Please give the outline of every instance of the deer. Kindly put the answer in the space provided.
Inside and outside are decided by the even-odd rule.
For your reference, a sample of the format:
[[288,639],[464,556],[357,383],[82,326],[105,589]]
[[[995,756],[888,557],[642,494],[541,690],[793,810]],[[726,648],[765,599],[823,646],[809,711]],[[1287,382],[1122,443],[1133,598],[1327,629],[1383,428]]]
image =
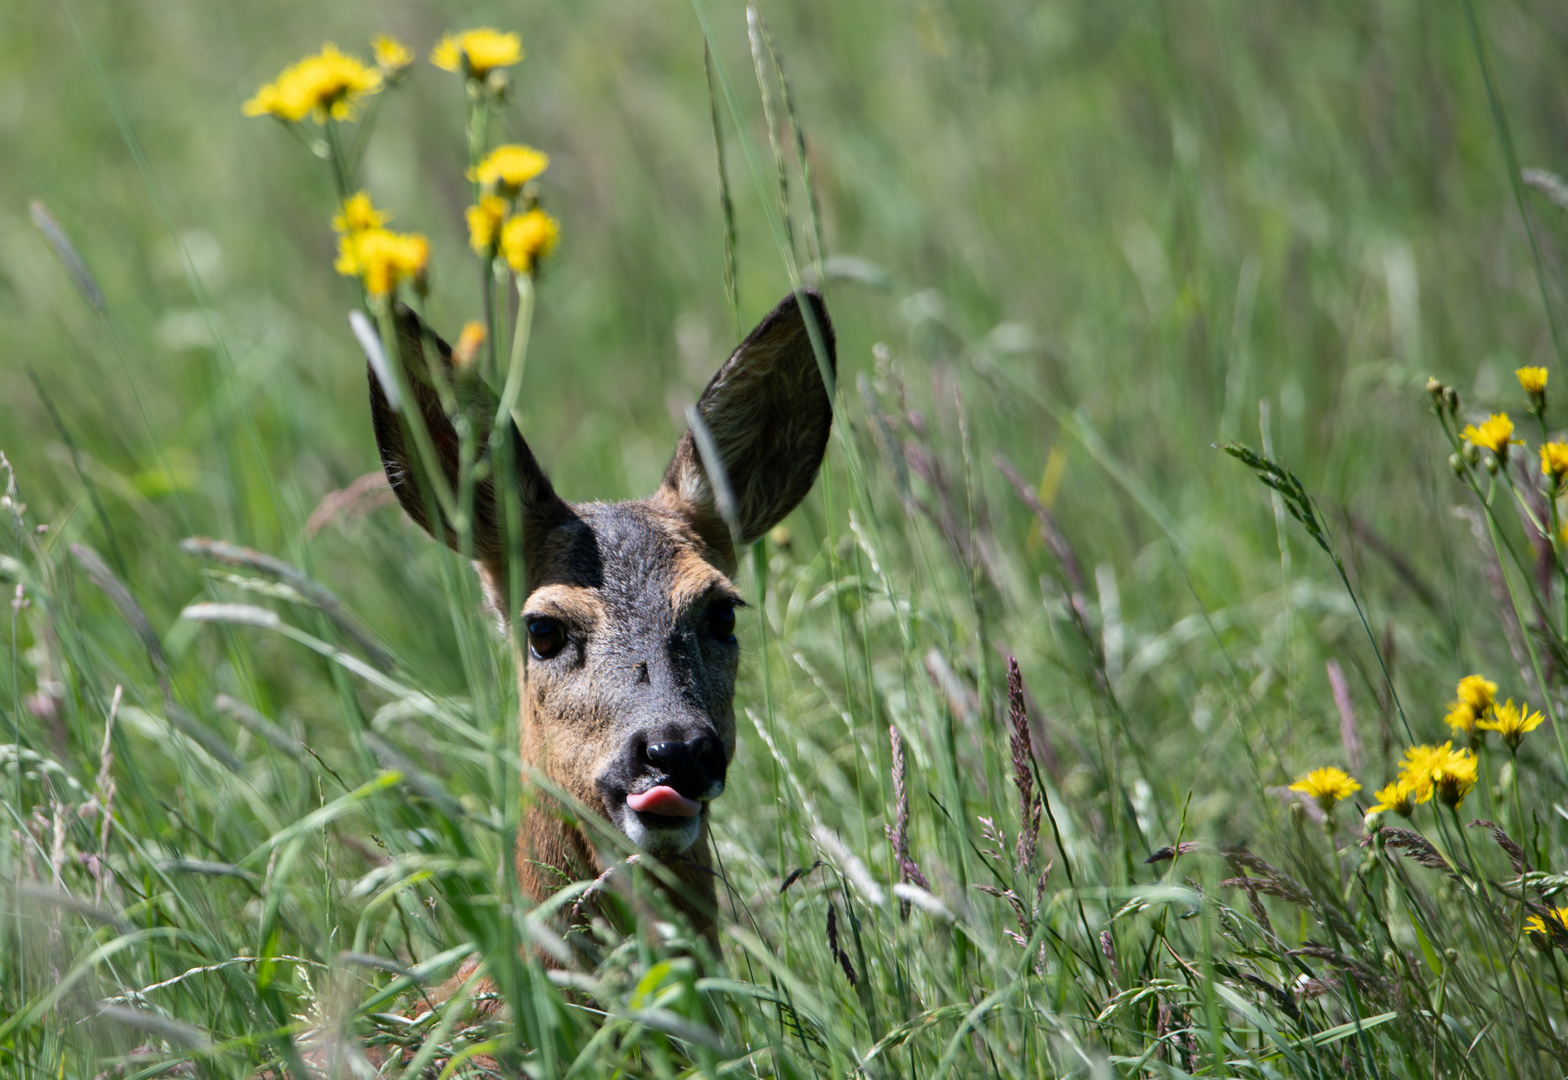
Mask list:
[[[430,472],[439,470],[450,492],[459,490],[463,440],[434,379],[454,385],[453,351],[407,307],[397,308],[395,338],[408,392],[402,408],[416,411],[427,433],[428,460],[420,460],[409,423],[392,405],[373,364],[368,369],[371,419],[383,469],[405,513],[432,537],[471,557],[488,608],[512,647],[519,697],[519,746],[527,797],[513,860],[521,891],[538,903],[566,884],[608,875],[616,862],[546,789],[555,787],[618,831],[638,852],[662,862],[678,885],[666,891],[696,933],[716,943],[716,891],[709,831],[711,803],[723,793],[736,746],[735,689],[741,654],[735,631],[742,597],[734,581],[740,556],[804,500],[821,467],[830,434],[836,361],[834,332],[821,294],[806,288],[786,296],[723,362],[693,407],[696,419],[679,439],[656,492],[623,502],[568,502],[559,496],[512,419],[494,439],[495,397],[471,378],[472,445],[480,448],[466,545],[432,493]],[[498,468],[493,447],[510,456],[510,469]],[[526,582],[511,581],[512,567],[523,566]]]

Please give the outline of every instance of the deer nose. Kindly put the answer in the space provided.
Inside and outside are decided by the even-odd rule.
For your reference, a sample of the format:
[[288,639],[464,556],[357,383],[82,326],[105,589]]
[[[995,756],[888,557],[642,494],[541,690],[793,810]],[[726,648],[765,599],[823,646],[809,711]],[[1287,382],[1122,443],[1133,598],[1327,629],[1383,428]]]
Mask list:
[[648,762],[671,773],[684,772],[698,767],[711,770],[716,758],[720,757],[718,740],[706,733],[687,741],[668,740],[649,744],[644,752]]

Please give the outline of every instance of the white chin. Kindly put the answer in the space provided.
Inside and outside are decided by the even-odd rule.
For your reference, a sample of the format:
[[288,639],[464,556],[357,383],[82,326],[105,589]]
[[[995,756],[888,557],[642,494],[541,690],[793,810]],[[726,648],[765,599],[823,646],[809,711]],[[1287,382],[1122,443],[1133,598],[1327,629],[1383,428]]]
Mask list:
[[650,827],[633,811],[623,805],[617,825],[635,846],[652,854],[666,856],[683,854],[697,842],[701,827],[701,815],[685,819],[685,823],[675,828]]

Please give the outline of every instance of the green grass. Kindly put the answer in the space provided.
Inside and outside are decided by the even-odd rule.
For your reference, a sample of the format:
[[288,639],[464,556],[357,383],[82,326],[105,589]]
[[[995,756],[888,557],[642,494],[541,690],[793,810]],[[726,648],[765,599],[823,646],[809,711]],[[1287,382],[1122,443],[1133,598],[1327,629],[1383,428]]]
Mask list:
[[[711,32],[735,221],[739,317],[747,327],[791,287],[774,159],[738,3],[525,5],[85,3],[14,5],[0,37],[0,448],[14,469],[0,574],[16,601],[0,635],[0,1073],[31,1076],[251,1075],[311,1029],[427,1047],[421,1067],[479,1042],[535,1076],[1554,1076],[1568,1050],[1564,955],[1522,931],[1521,885],[1482,817],[1528,848],[1531,902],[1568,904],[1568,761],[1550,724],[1526,736],[1516,764],[1494,736],[1457,816],[1424,805],[1409,823],[1459,875],[1406,858],[1405,836],[1359,848],[1361,814],[1411,741],[1441,741],[1454,683],[1479,670],[1537,709],[1568,705],[1562,574],[1484,468],[1456,482],[1423,386],[1432,373],[1459,390],[1462,424],[1507,408],[1536,453],[1514,367],[1548,366],[1555,431],[1568,372],[1558,351],[1568,219],[1509,165],[1568,173],[1562,70],[1568,21],[1559,4],[1510,4],[1433,4],[865,3],[764,8],[808,149],[841,357],[835,435],[818,489],[745,570],[739,752],[714,824],[723,869],[721,955],[685,960],[682,935],[645,920],[569,980],[547,974],[520,941],[548,936],[548,914],[524,910],[504,869],[519,802],[513,673],[465,564],[384,505],[305,529],[321,499],[377,467],[360,354],[345,322],[359,290],[332,273],[328,171],[272,123],[239,116],[254,88],[326,39],[363,55],[369,35],[390,30],[424,54],[443,29],[490,23],[524,35],[501,132],[551,152],[541,190],[564,235],[541,281],[521,405],[528,440],[568,499],[638,497],[655,486],[690,401],[734,341],[702,44]],[[435,248],[430,318],[448,337],[478,312],[459,80],[422,62],[382,109],[360,181]],[[413,973],[437,985],[471,954],[495,974],[511,1020],[462,1032],[407,1025]],[[1326,664],[1343,670],[1363,756],[1359,792],[1328,834],[1278,790],[1312,767],[1349,764]],[[1034,862],[1015,866],[1021,812],[1008,726],[1007,655],[1020,663],[1047,808]],[[372,650],[275,574],[182,551],[193,534],[227,539],[286,561],[343,601]],[[1235,438],[1300,475],[1345,574],[1244,466],[1214,448]],[[906,753],[910,850],[941,910],[899,903],[890,725]],[[810,267],[811,214],[776,84],[797,265]],[[44,202],[104,298],[95,309],[28,213]],[[275,609],[283,630],[181,619],[197,601]],[[1063,542],[1053,544],[993,459],[1001,454],[1050,505]]]

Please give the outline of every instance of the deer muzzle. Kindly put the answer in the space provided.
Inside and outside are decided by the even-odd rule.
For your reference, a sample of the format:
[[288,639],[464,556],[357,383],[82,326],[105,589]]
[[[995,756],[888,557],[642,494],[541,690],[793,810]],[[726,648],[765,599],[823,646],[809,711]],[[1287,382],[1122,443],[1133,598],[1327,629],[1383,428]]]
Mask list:
[[597,780],[610,819],[636,845],[655,854],[678,855],[690,849],[698,840],[707,803],[723,792],[727,765],[723,744],[709,723],[658,732],[654,739],[646,732],[637,732]]

